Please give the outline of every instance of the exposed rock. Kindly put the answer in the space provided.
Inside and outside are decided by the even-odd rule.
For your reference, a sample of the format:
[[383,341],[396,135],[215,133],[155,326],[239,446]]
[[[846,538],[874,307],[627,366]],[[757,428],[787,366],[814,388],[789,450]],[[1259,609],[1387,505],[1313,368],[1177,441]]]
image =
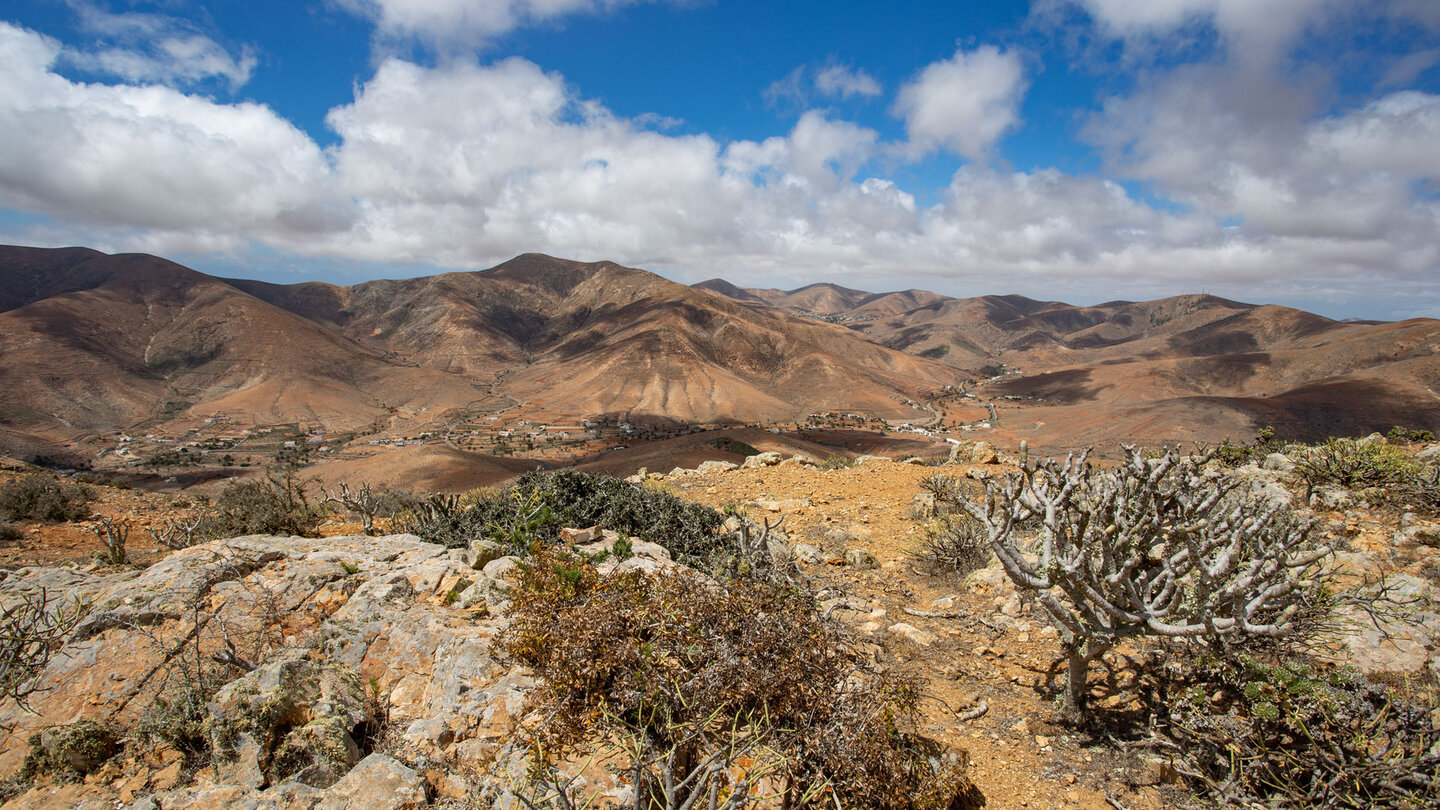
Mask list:
[[217,777],[223,782],[257,788],[289,779],[322,788],[333,784],[361,758],[357,738],[374,719],[368,710],[364,690],[355,671],[333,664],[293,658],[270,662],[224,686],[210,703],[208,727],[214,752]]
[[1413,675],[1429,670],[1431,675],[1440,675],[1440,658],[1436,655],[1440,647],[1440,616],[1436,588],[1424,579],[1406,574],[1394,574],[1386,579],[1387,597],[1404,606],[1405,621],[1385,615],[1369,616],[1357,608],[1344,608],[1340,614],[1351,621],[1341,640],[1350,653],[1352,664],[1364,674],[1395,673]]
[[727,472],[739,468],[738,464],[732,462],[721,460],[708,460],[698,465],[696,471],[700,473],[721,472]]
[[972,572],[963,579],[962,585],[972,593],[980,595],[991,595],[1007,593],[1015,590],[1013,582],[1005,572],[1001,563],[997,561],[986,567]]
[[773,499],[764,498],[754,501],[755,506],[762,510],[774,513],[783,512],[794,512],[811,506],[811,501],[807,499]]
[[891,625],[887,630],[891,634],[905,639],[921,647],[931,646],[938,639],[935,635],[907,623],[902,622]]
[[560,541],[572,544],[579,545],[596,542],[603,536],[602,528],[598,526],[593,526],[586,528],[574,528],[568,527],[560,529],[558,533]]
[[380,753],[373,753],[358,764],[328,791],[315,810],[408,810],[428,805],[424,780],[417,772],[391,757]]
[[815,468],[819,466],[820,462],[812,457],[804,454],[796,454],[782,462],[781,466],[809,468]]
[[996,450],[989,443],[982,441],[976,441],[972,447],[970,453],[970,462],[977,464],[996,464],[999,460]]
[[859,456],[854,459],[854,464],[857,466],[872,463],[893,463],[892,459],[885,457],[865,454]]
[[479,570],[485,568],[489,563],[506,555],[507,549],[499,543],[490,540],[480,539],[471,542],[465,554],[465,562],[473,569]]
[[825,558],[824,552],[819,548],[815,546],[806,544],[796,544],[792,550],[793,558],[798,562],[806,564],[820,564],[824,562]]
[[1312,507],[1331,510],[1339,510],[1351,507],[1355,502],[1354,496],[1349,490],[1337,487],[1320,486],[1315,487],[1310,497],[1310,503]]
[[1433,525],[1410,525],[1397,530],[1392,534],[1392,545],[1396,552],[1411,554],[1422,548],[1434,548],[1440,545],[1440,528]]
[[1415,458],[1423,462],[1430,462],[1440,460],[1440,444],[1433,444],[1423,449],[1416,453]]
[[[177,655],[195,655],[189,639],[204,639],[207,656],[229,635],[249,657],[248,641],[264,635],[274,645],[251,673],[216,666],[233,680],[214,696],[210,728],[233,756],[216,759],[217,781],[159,794],[159,807],[313,807],[323,794],[330,806],[409,807],[424,802],[423,779],[387,756],[371,770],[344,769],[362,753],[361,727],[369,722],[369,701],[383,699],[390,722],[407,731],[401,742],[403,756],[438,761],[452,752],[471,761],[494,757],[518,720],[532,682],[526,671],[507,668],[492,657],[490,647],[504,621],[503,609],[485,610],[484,600],[445,599],[454,584],[478,577],[462,554],[408,535],[322,538],[246,537],[179,550],[142,572],[100,576],[40,568],[0,580],[0,603],[34,588],[34,582],[70,582],[94,602],[93,612],[37,678],[42,689],[30,698],[33,714],[8,703],[0,707],[0,722],[13,729],[0,737],[0,776],[12,774],[22,765],[29,734],[89,717],[115,723],[122,731],[135,725]],[[490,562],[464,595],[501,587],[516,568],[512,557]],[[92,796],[116,796],[108,785],[84,785],[89,792],[32,806],[80,807]],[[145,788],[144,775],[124,788],[131,793]],[[163,790],[173,782],[152,778],[150,790]],[[262,791],[286,775],[293,778]]]
[[1295,468],[1296,464],[1290,457],[1282,453],[1271,453],[1266,456],[1261,465],[1263,469],[1284,472],[1290,472]]
[[783,455],[775,451],[768,451],[747,457],[741,466],[745,468],[755,468],[779,465],[783,460]]
[[846,565],[861,569],[873,569],[879,566],[875,557],[869,550],[862,547],[853,546],[846,549],[844,553],[844,560]]

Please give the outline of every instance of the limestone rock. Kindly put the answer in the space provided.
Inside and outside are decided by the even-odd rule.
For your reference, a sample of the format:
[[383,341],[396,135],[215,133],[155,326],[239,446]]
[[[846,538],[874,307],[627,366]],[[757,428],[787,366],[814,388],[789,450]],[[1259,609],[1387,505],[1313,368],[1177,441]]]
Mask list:
[[698,465],[696,471],[700,473],[721,472],[726,472],[739,468],[738,464],[732,462],[721,460],[708,460]]
[[938,639],[935,635],[907,623],[902,622],[891,625],[887,630],[891,634],[905,639],[921,647],[931,646]]
[[769,451],[747,457],[742,465],[745,468],[755,468],[779,465],[783,460],[783,455],[775,451]]
[[359,677],[354,671],[328,662],[323,665],[303,658],[270,662],[224,686],[209,704],[207,725],[216,759],[217,777],[223,782],[257,789],[290,778],[320,788],[334,783],[360,759],[357,739],[365,725],[373,722]]
[[1295,468],[1296,464],[1290,457],[1282,453],[1271,453],[1266,456],[1261,465],[1263,469],[1284,472],[1290,472]]
[[362,761],[326,792],[324,799],[316,806],[316,810],[410,810],[428,805],[424,779],[414,770],[385,754],[373,753]]
[[878,563],[875,557],[869,550],[862,547],[854,546],[845,549],[844,558],[845,564],[860,569],[873,569],[878,567]]
[[483,570],[489,563],[506,555],[507,551],[505,547],[498,543],[490,540],[480,539],[472,542],[466,550],[464,559],[472,569]]
[[824,562],[825,558],[824,552],[819,548],[815,546],[807,544],[798,544],[793,547],[792,552],[793,558],[798,562],[805,564],[820,564]]
[[865,454],[859,456],[854,459],[854,466],[860,466],[865,464],[880,463],[893,463],[893,460],[885,457]]

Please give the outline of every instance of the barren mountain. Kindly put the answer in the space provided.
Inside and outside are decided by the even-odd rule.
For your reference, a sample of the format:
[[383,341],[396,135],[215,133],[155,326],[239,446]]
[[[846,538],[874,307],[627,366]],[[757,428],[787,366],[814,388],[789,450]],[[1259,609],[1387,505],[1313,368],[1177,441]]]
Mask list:
[[23,455],[34,448],[142,426],[159,416],[223,418],[236,425],[300,423],[319,430],[355,432],[406,408],[433,416],[470,409],[516,407],[553,419],[607,417],[639,423],[708,423],[801,420],[814,411],[850,410],[903,419],[922,413],[902,404],[956,380],[951,368],[871,343],[840,327],[750,309],[639,270],[526,255],[486,271],[342,287],[315,283],[285,286],[214,278],[152,256],[7,247],[0,255],[0,285],[7,290],[0,318],[0,374],[4,384],[3,449]]
[[[742,290],[732,298],[759,306],[811,312],[811,317],[838,322],[876,342],[988,377],[1009,371],[980,388],[980,393],[1002,399],[1000,433],[1045,444],[1077,445],[1128,440],[1184,442],[1248,436],[1258,425],[1273,424],[1282,434],[1303,439],[1387,429],[1394,424],[1435,429],[1440,420],[1440,322],[1427,318],[1395,323],[1340,322],[1285,307],[1251,305],[1199,294],[1144,302],[1113,302],[1086,308],[1007,295],[957,299],[913,292],[872,294],[832,287],[819,294],[813,285],[796,291]],[[734,292],[707,281],[705,288],[728,296]]]

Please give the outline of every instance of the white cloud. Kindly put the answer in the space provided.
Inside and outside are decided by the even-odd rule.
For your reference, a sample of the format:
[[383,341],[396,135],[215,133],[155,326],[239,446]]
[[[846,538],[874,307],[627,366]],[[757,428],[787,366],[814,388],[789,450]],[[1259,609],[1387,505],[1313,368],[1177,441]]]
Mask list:
[[[648,117],[624,118],[577,94],[562,78],[520,58],[484,65],[457,61],[430,68],[391,58],[327,119],[338,139],[327,151],[266,106],[219,103],[172,89],[75,83],[52,72],[62,46],[29,31],[0,25],[0,207],[49,214],[54,220],[28,229],[10,225],[0,238],[179,255],[263,250],[288,256],[475,269],[532,249],[580,259],[612,259],[694,281],[714,276],[757,285],[825,279],[863,288],[926,287],[957,294],[1011,292],[1084,301],[1192,292],[1201,288],[1238,298],[1299,300],[1317,290],[1344,302],[1382,296],[1422,302],[1440,259],[1440,212],[1412,186],[1440,173],[1429,145],[1440,140],[1440,97],[1402,90],[1346,112],[1317,117],[1294,87],[1264,85],[1261,100],[1245,108],[1222,66],[1206,65],[1161,75],[1129,97],[1110,99],[1087,131],[1119,176],[1136,178],[1185,205],[1180,211],[1155,207],[1111,180],[1044,169],[1010,173],[971,162],[929,203],[868,170],[890,148],[876,131],[813,109],[802,112],[790,132],[761,140],[722,143],[708,136],[655,132]],[[946,106],[949,69],[926,70],[909,88],[915,141],[983,156],[1012,121],[1023,85],[1016,56],[981,47],[942,63],[971,78],[1000,75],[987,85],[994,103]]]
[[1145,52],[1178,43],[1166,39],[1180,29],[1195,26],[1212,26],[1237,60],[1259,65],[1272,65],[1308,27],[1329,17],[1338,9],[1344,9],[1350,0],[1077,0],[1097,22],[1105,33]]
[[247,83],[259,62],[252,49],[246,46],[234,54],[186,19],[153,13],[109,13],[93,3],[74,0],[69,4],[79,17],[82,31],[98,39],[87,48],[66,48],[62,55],[67,62],[85,70],[117,77],[130,82],[142,82],[181,86],[195,85],[213,78],[222,79],[232,93]]
[[262,234],[307,229],[323,203],[314,190],[323,186],[329,171],[320,149],[303,133],[261,104],[220,105],[161,86],[140,87],[74,83],[48,70],[62,52],[59,43],[0,22],[0,112],[0,205],[82,220],[170,232],[224,233],[229,238],[251,231]]
[[902,87],[893,108],[894,115],[904,118],[912,146],[918,154],[942,147],[973,160],[984,159],[1001,136],[1019,123],[1018,107],[1027,87],[1023,65],[1017,53],[1004,51],[992,46],[982,46],[972,51],[957,50],[953,58],[928,65],[916,79]]
[[415,40],[444,52],[473,50],[485,47],[496,37],[520,27],[549,23],[571,15],[605,13],[623,7],[657,0],[479,0],[334,0],[342,7],[373,21],[377,26],[376,37],[383,42],[405,42]]
[[815,75],[814,81],[817,91],[826,96],[847,99],[854,97],[873,97],[882,94],[881,84],[864,70],[836,63],[832,63],[821,69]]
[[835,62],[831,62],[822,67],[802,66],[796,67],[783,77],[770,84],[762,94],[769,105],[803,110],[808,109],[816,98],[849,100],[855,98],[874,98],[884,93],[881,83],[865,71]]

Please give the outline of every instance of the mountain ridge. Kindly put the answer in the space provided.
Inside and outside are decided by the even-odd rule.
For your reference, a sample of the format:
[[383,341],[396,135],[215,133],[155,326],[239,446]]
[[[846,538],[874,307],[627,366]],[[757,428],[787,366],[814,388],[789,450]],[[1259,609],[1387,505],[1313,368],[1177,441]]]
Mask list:
[[[799,424],[813,414],[837,412],[951,428],[984,422],[996,441],[1054,445],[1115,441],[1213,441],[1277,421],[1298,437],[1388,428],[1379,421],[1407,418],[1412,427],[1440,429],[1440,320],[1348,324],[1280,306],[1247,304],[1204,294],[1079,306],[1009,294],[956,299],[920,290],[871,293],[822,282],[790,291],[745,289],[717,279],[686,287],[640,269],[526,253],[488,269],[348,285],[308,282],[285,285],[209,276],[157,256],[9,246],[0,255],[0,451],[19,454],[38,446],[95,445],[116,432],[219,419],[238,425],[291,424],[351,433],[468,422],[502,413],[525,424],[586,420],[664,426]],[[966,387],[992,402],[988,412],[944,404]]]

